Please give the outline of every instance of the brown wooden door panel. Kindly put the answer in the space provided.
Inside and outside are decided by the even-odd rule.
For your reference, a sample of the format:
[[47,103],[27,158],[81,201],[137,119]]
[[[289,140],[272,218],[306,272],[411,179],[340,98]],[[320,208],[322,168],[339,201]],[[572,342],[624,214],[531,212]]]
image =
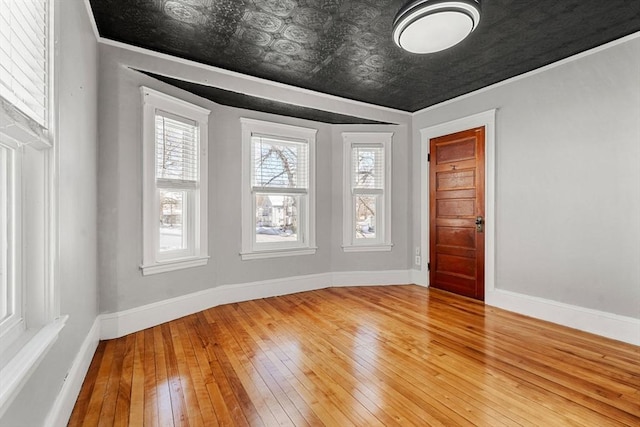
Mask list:
[[436,191],[471,189],[475,189],[475,170],[456,170],[454,171],[445,171],[436,173],[436,177],[437,181],[436,186]]
[[438,271],[442,273],[453,274],[467,277],[471,279],[475,278],[476,270],[476,266],[475,259],[471,257],[463,256],[467,254],[451,254],[439,253],[437,256]]
[[484,233],[476,230],[476,218],[480,216],[484,219],[484,149],[485,137],[484,126],[432,139],[430,143],[430,255],[430,286],[482,300],[484,299]]
[[463,277],[451,274],[439,272],[435,276],[440,288],[444,289],[445,286],[448,291],[457,293],[458,294],[463,294],[469,291],[466,290],[475,286],[475,279],[473,278]]
[[476,253],[474,249],[468,249],[452,246],[438,245],[438,254],[450,255],[469,258],[475,258]]
[[[446,146],[446,150],[441,150],[434,155],[438,166],[443,163],[458,162],[468,159],[475,159],[476,155],[476,150],[475,139],[472,137],[463,137],[465,138],[460,138],[453,141],[441,141],[441,146]],[[463,131],[452,135],[458,135],[467,131]]]
[[436,245],[443,246],[451,246],[461,248],[475,249],[476,243],[475,228],[449,227],[445,227],[444,226],[436,228]]
[[436,220],[437,226],[450,227],[471,227],[475,228],[475,218],[449,218],[443,219],[441,218]]
[[436,201],[436,212],[437,218],[450,217],[457,219],[464,217],[474,217],[476,212],[475,199],[443,199]]
[[437,193],[437,197],[439,200],[444,199],[468,198],[475,198],[475,188],[471,189],[462,189],[464,190],[456,189],[458,190],[438,191]]

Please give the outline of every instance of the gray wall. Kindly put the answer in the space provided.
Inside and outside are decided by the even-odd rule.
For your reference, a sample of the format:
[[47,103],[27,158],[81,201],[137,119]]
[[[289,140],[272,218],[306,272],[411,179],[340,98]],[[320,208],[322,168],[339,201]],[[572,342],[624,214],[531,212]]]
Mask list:
[[60,288],[61,312],[70,316],[60,336],[0,422],[1,426],[41,426],[63,384],[64,378],[90,329],[97,315],[96,230],[96,210],[97,170],[96,161],[97,139],[97,44],[90,25],[83,1],[58,0],[55,4],[56,9],[57,55],[55,63],[59,92],[58,152],[59,186],[59,251],[57,284]]
[[[416,115],[413,126],[413,182],[420,182],[420,129],[497,107],[496,129],[496,288],[640,319],[640,39],[635,39],[504,85],[489,89]],[[415,185],[413,191],[413,239],[417,246],[420,241],[420,185]]]
[[[344,271],[402,270],[409,270],[411,263],[408,255],[410,240],[408,238],[411,210],[409,209],[410,181],[409,154],[411,146],[407,142],[410,135],[409,126],[383,126],[375,127],[360,125],[339,125],[332,128],[333,160],[331,167],[331,174],[333,178],[331,195],[333,208],[333,226],[331,230],[332,246],[332,252],[331,271],[337,272]],[[392,229],[393,257],[386,252],[360,252],[346,253],[342,251],[343,237],[343,155],[344,157],[342,132],[368,132],[374,129],[393,133],[392,150],[392,190],[391,194],[392,212],[391,217]]]
[[[326,108],[346,114],[359,114],[369,118],[400,121],[402,126],[335,126],[222,106],[175,88],[132,70],[129,67],[177,76],[194,81],[213,81],[224,86],[230,77],[223,73],[215,73],[205,69],[103,44],[100,48],[99,109],[101,119],[99,127],[99,260],[100,310],[104,312],[116,312],[218,286],[336,271],[407,270],[409,182],[408,164],[410,116],[369,107],[283,89],[251,80],[241,80],[247,89],[290,102],[299,102],[315,108]],[[139,267],[142,253],[141,98],[139,88],[142,84],[212,110],[209,122],[209,249],[211,258],[207,266],[142,277]],[[316,220],[318,249],[316,255],[242,261],[239,255],[241,244],[241,137],[240,116],[318,129],[316,152]],[[346,130],[395,131],[393,146],[394,172],[392,180],[394,207],[393,251],[384,253],[342,254],[342,137],[340,132]]]

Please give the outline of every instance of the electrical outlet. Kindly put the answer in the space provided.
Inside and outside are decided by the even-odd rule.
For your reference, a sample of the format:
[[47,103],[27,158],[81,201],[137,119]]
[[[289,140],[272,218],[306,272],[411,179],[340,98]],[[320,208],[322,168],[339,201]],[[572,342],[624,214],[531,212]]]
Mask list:
[[415,258],[415,264],[419,266],[421,265],[421,257],[420,255],[416,255]]
[[421,249],[418,245],[418,247],[415,247],[415,255],[417,256],[421,255]]

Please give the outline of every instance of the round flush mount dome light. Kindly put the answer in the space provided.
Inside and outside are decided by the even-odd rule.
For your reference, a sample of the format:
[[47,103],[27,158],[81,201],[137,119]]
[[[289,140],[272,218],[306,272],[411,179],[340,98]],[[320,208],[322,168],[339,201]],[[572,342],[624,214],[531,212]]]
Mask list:
[[467,37],[477,26],[480,20],[480,7],[478,0],[441,1],[437,0],[416,0],[410,2],[400,9],[394,20],[393,29],[393,39],[397,45],[408,52],[421,54],[437,52],[451,47],[457,44]]

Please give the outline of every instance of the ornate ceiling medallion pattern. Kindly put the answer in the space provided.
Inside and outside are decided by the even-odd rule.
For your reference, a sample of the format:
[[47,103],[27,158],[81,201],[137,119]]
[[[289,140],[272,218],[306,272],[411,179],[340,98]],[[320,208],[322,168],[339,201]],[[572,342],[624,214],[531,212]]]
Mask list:
[[183,4],[177,1],[167,1],[164,5],[164,10],[166,14],[170,17],[186,23],[193,24],[199,23],[202,16],[201,13],[192,7],[186,4]]
[[318,38],[317,34],[312,30],[296,25],[292,24],[287,26],[284,31],[282,35],[290,40],[303,44],[312,44],[317,42]]
[[290,55],[295,55],[302,50],[302,46],[299,44],[289,40],[281,39],[274,42],[273,47],[275,50],[283,54]]
[[265,32],[252,28],[247,28],[242,30],[240,34],[243,40],[256,45],[263,46],[267,46],[272,40],[272,36]]
[[369,50],[375,48],[378,44],[379,40],[377,36],[372,33],[363,33],[356,35],[353,39],[356,44],[361,47]]
[[283,20],[277,17],[263,12],[252,11],[248,12],[244,20],[247,24],[253,27],[263,31],[273,33],[278,31],[283,25]]
[[312,29],[317,29],[322,28],[329,19],[329,16],[319,10],[311,8],[299,8],[293,16],[293,22],[304,27]]
[[260,9],[268,13],[281,17],[288,17],[293,11],[297,6],[296,1],[292,0],[255,0],[255,5]]
[[394,44],[391,33],[394,16],[408,0],[89,0],[99,32],[102,37],[246,74],[329,94],[407,111],[414,111],[529,71],[640,30],[640,0],[538,0],[534,2],[516,2],[508,0],[482,0],[483,20],[472,36],[449,50],[430,55],[414,55],[403,51]]
[[276,52],[273,52],[273,51],[266,54],[264,60],[265,58],[265,61],[281,67],[283,67],[287,65],[291,60],[289,56]]

